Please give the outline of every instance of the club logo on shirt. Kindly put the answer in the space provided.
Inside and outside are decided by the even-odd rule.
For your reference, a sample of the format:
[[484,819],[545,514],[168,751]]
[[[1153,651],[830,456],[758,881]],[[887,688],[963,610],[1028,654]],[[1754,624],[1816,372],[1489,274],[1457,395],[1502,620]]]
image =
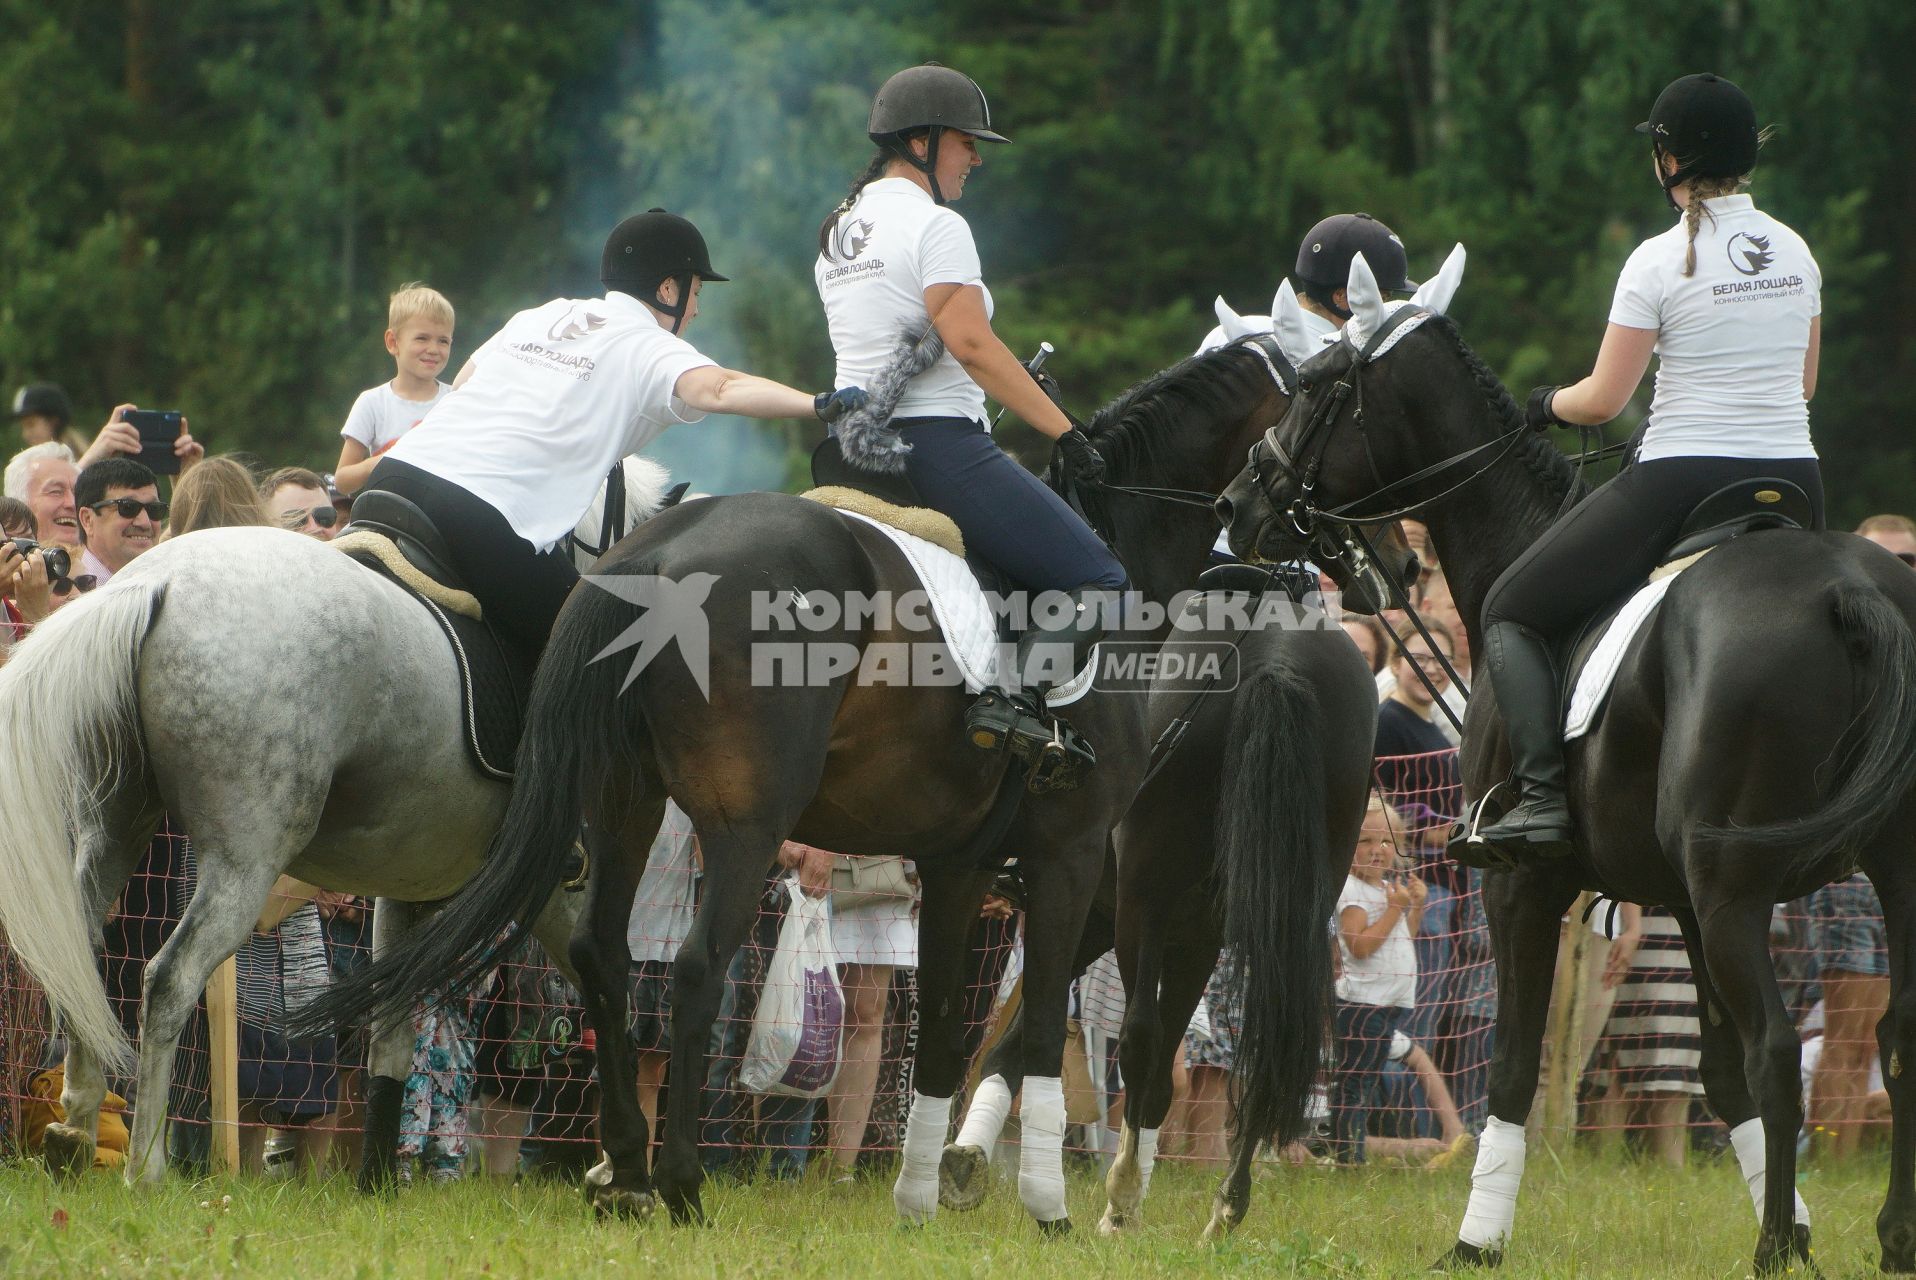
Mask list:
[[1774,259],[1769,237],[1754,236],[1744,232],[1738,232],[1730,238],[1727,248],[1728,259],[1734,270],[1745,276],[1756,276],[1771,266]]
[[548,329],[548,340],[557,342],[580,338],[605,326],[608,322],[606,317],[587,311],[572,311]]
[[837,256],[840,261],[853,261],[861,255],[869,243],[874,227],[870,220],[859,219],[848,221],[842,221],[837,231]]

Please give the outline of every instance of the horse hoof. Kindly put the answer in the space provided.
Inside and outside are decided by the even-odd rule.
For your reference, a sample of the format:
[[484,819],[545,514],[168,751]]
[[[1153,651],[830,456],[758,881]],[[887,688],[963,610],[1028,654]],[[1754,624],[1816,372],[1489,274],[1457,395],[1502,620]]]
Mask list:
[[1459,1240],[1430,1266],[1430,1272],[1442,1273],[1468,1269],[1500,1267],[1503,1259],[1502,1250],[1481,1248]]
[[1073,1229],[1070,1218],[1066,1217],[1052,1221],[1040,1221],[1038,1225],[1043,1236],[1047,1238],[1062,1238],[1070,1235]]
[[1114,1206],[1108,1206],[1098,1225],[1099,1235],[1109,1238],[1118,1238],[1128,1233],[1133,1224],[1132,1219]]
[[1215,1244],[1222,1242],[1229,1234],[1236,1224],[1221,1210],[1215,1210],[1202,1233],[1201,1238],[1204,1243]]
[[91,1136],[83,1130],[71,1125],[55,1122],[46,1128],[43,1135],[43,1157],[50,1173],[57,1178],[75,1178],[93,1167],[95,1146]]
[[656,1207],[656,1200],[652,1192],[625,1188],[603,1186],[593,1188],[588,1195],[596,1217],[600,1219],[621,1219],[643,1222],[650,1219]]
[[1879,1226],[1879,1238],[1882,1248],[1880,1267],[1883,1272],[1894,1274],[1909,1274],[1916,1271],[1916,1222]]
[[944,1147],[939,1168],[939,1205],[957,1211],[970,1211],[983,1202],[989,1186],[989,1165],[985,1152],[979,1147],[952,1145]]

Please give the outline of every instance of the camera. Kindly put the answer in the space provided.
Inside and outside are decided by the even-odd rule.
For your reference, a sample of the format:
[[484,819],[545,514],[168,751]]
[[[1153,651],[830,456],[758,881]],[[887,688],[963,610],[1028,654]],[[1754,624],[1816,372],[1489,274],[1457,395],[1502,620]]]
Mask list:
[[69,551],[57,546],[43,546],[35,540],[24,538],[15,538],[10,541],[23,558],[36,551],[42,552],[49,582],[56,581],[70,577],[71,564]]

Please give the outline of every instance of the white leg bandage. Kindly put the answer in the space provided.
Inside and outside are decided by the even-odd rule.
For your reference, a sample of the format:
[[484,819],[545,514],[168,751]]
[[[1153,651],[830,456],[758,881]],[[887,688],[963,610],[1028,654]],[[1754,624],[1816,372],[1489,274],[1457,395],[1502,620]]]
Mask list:
[[1472,1176],[1472,1191],[1458,1238],[1465,1243],[1483,1249],[1501,1249],[1510,1236],[1525,1159],[1525,1132],[1523,1126],[1490,1117],[1478,1142],[1478,1152]]
[[1004,1077],[995,1074],[981,1080],[960,1129],[955,1145],[979,1148],[989,1162],[1013,1103],[1012,1094]]
[[915,1092],[907,1120],[899,1175],[894,1186],[894,1205],[901,1219],[906,1223],[916,1225],[930,1222],[936,1216],[939,1186],[938,1170],[948,1128],[951,1098],[932,1098]]
[[1159,1129],[1139,1130],[1137,1153],[1140,1177],[1140,1195],[1148,1195],[1149,1188],[1159,1143]]
[[1025,1077],[1022,1093],[1019,1191],[1025,1207],[1038,1222],[1054,1222],[1068,1217],[1062,1163],[1062,1147],[1065,1125],[1065,1104],[1060,1078]]
[[[1763,1215],[1766,1190],[1766,1147],[1764,1126],[1761,1118],[1753,1118],[1733,1128],[1730,1133],[1731,1141],[1760,1224]],[[1800,1192],[1794,1192],[1794,1221],[1807,1227],[1810,1223],[1809,1212]]]

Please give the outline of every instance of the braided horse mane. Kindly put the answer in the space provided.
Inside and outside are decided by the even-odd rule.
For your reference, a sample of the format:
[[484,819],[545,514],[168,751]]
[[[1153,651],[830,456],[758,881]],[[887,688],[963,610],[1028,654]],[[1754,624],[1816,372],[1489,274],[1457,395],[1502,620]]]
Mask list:
[[1145,468],[1163,464],[1171,469],[1151,477],[1154,484],[1202,489],[1209,486],[1208,458],[1174,448],[1178,434],[1194,420],[1241,418],[1274,388],[1264,357],[1247,343],[1233,343],[1189,358],[1138,383],[1093,415],[1086,429],[1114,481],[1136,482]]
[[[1482,394],[1499,434],[1524,427],[1522,410],[1496,374],[1464,340],[1455,321],[1443,314],[1435,314],[1424,326],[1444,335],[1452,345]],[[1526,430],[1515,452],[1516,458],[1537,478],[1552,497],[1561,500],[1573,492],[1579,500],[1589,489],[1568,458],[1542,433]]]

